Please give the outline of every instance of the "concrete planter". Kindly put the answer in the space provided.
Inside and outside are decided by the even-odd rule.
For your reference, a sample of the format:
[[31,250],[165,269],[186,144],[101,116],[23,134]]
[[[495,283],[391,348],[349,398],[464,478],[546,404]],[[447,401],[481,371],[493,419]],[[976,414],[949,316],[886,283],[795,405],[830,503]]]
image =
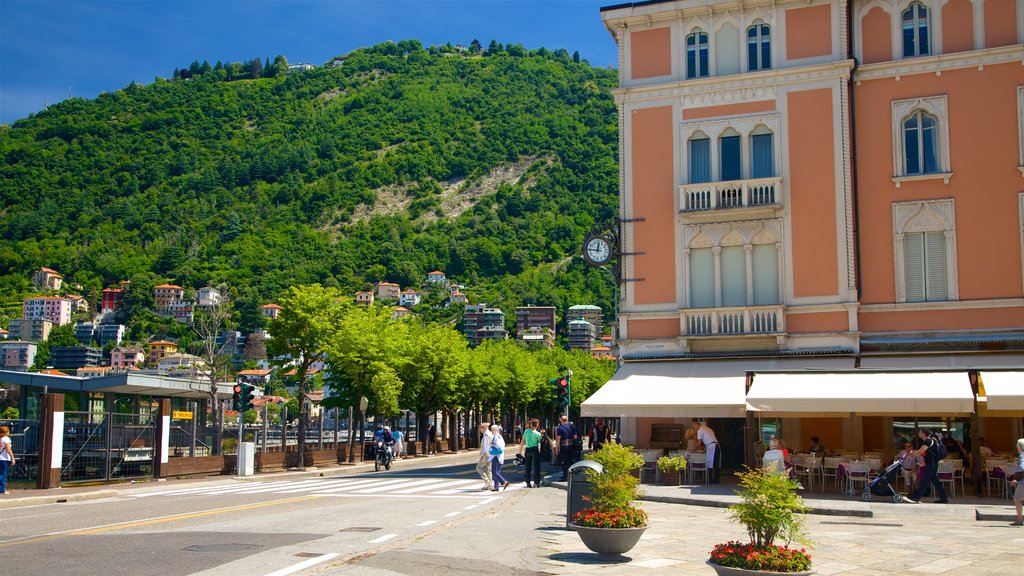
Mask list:
[[663,472],[659,470],[657,474],[657,484],[662,485],[667,485],[676,486],[680,485],[680,476],[682,474],[678,471]]
[[570,528],[576,531],[587,548],[600,555],[621,555],[633,548],[648,527],[630,528],[602,528],[586,527],[570,524]]
[[816,573],[814,570],[795,572],[783,572],[752,570],[721,566],[713,563],[709,560],[707,564],[714,569],[719,576],[777,576],[781,575],[790,576],[809,576]]

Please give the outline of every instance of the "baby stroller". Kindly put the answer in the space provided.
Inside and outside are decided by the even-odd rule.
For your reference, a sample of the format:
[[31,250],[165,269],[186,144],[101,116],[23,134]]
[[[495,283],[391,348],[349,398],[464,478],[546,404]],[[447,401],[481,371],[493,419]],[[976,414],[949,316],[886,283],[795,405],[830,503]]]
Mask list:
[[887,466],[878,477],[869,482],[865,487],[861,497],[866,502],[871,500],[873,495],[883,497],[891,497],[894,503],[898,503],[902,502],[902,496],[894,489],[893,484],[902,465],[902,459],[897,458],[894,462]]

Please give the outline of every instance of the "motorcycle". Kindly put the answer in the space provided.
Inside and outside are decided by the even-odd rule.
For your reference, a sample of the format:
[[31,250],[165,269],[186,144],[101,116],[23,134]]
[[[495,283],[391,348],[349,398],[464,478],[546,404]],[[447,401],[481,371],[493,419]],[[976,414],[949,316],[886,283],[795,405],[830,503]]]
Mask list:
[[382,441],[377,441],[375,447],[375,471],[379,471],[382,467],[386,470],[390,470],[393,458],[393,449],[391,444],[386,444]]

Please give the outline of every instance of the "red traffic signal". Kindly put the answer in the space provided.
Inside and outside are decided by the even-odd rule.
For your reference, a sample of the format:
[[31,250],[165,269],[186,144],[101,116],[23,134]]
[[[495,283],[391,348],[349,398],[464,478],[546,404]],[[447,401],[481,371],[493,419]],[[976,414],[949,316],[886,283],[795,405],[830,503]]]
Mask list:
[[561,389],[567,389],[569,385],[569,381],[565,378],[564,377],[562,378],[558,378],[556,381],[557,386]]

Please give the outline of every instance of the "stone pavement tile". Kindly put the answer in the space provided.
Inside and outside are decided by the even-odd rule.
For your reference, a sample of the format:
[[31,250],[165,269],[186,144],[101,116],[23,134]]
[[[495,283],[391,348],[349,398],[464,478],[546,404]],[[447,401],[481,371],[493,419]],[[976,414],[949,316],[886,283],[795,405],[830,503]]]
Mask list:
[[942,574],[960,568],[971,565],[971,562],[961,560],[954,558],[943,558],[908,569],[908,572],[927,574]]
[[858,565],[839,562],[826,562],[824,563],[814,563],[813,568],[822,576],[830,576],[850,571],[858,568]]

